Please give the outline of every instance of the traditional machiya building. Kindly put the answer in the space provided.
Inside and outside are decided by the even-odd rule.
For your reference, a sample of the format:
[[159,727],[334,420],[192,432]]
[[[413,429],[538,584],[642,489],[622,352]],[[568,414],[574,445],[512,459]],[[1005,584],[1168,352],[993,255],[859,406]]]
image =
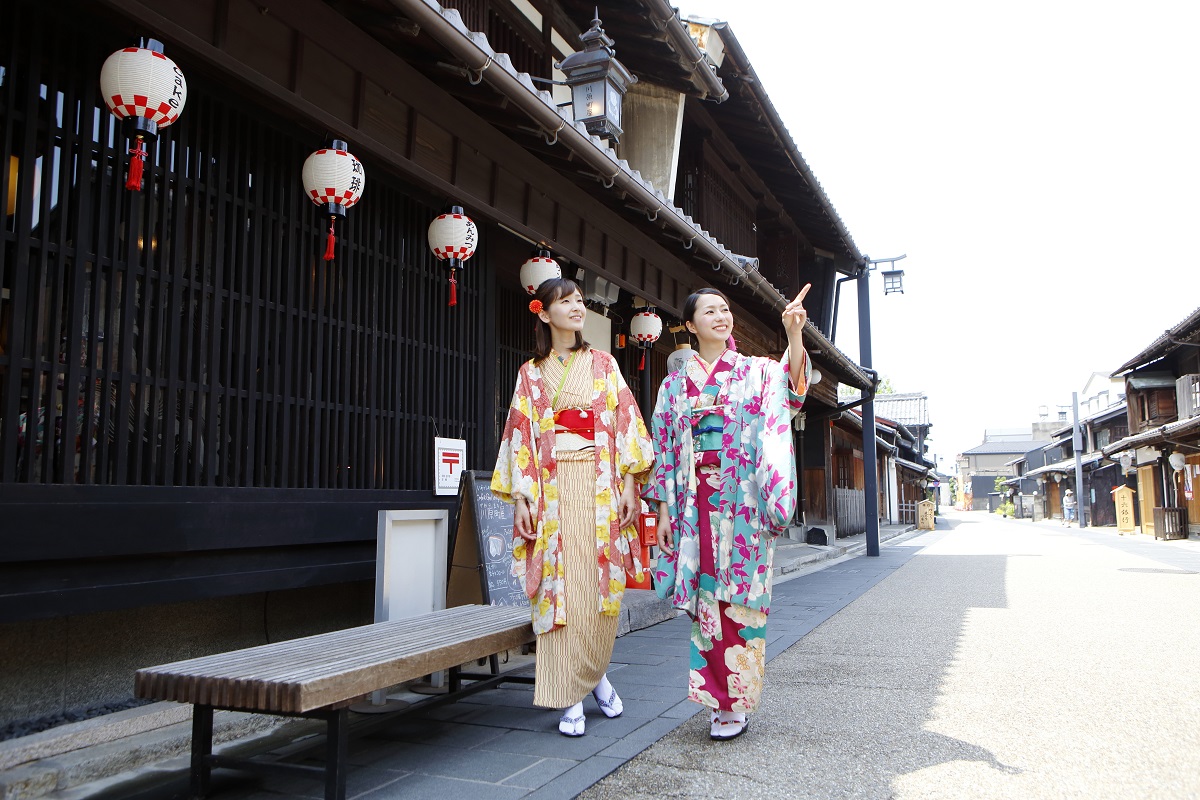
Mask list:
[[1136,520],[1142,532],[1154,534],[1156,538],[1183,538],[1200,532],[1200,412],[1200,313],[1200,308],[1167,330],[1140,353],[1120,366],[1112,375],[1124,379],[1127,407],[1127,435],[1100,447],[1104,456],[1117,462],[1129,485],[1136,490]]
[[[712,284],[731,296],[743,351],[779,356],[785,344],[779,314],[800,285],[813,283],[806,341],[821,374],[797,431],[806,508],[817,517],[833,506],[834,445],[828,419],[839,414],[838,384],[870,391],[870,377],[829,342],[838,277],[854,274],[864,260],[781,121],[729,27],[681,20],[665,0],[621,0],[600,9],[574,0],[474,0],[442,6],[431,0],[292,1],[270,5],[249,0],[13,0],[0,10],[0,190],[6,197],[0,267],[0,725],[128,699],[136,667],[371,621],[378,521],[382,510],[455,514],[457,497],[436,493],[435,437],[462,440],[466,468],[490,470],[518,366],[529,356],[533,332],[519,270],[539,244],[585,289],[590,342],[616,354],[643,408],[666,373],[684,300],[696,288]],[[110,53],[154,38],[186,78],[186,103],[177,119],[140,147],[106,106],[98,78]],[[580,37],[606,36],[633,77],[621,114],[591,126],[575,119],[562,61],[585,48]],[[328,241],[329,215],[304,193],[305,159],[336,141],[355,157],[365,181]],[[455,205],[477,225],[477,248],[453,273],[430,250],[429,223]],[[645,357],[626,340],[633,315],[648,305],[658,310],[665,332]],[[146,151],[140,192],[126,189],[133,149]]]

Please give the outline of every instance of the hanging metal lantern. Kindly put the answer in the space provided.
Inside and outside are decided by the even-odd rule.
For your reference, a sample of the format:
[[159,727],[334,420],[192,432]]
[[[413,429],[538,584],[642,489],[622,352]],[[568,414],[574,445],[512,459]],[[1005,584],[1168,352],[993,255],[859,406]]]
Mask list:
[[429,245],[433,253],[439,260],[447,261],[450,267],[450,290],[448,306],[455,306],[457,302],[457,291],[456,270],[474,255],[478,242],[478,233],[476,225],[464,212],[463,207],[453,205],[449,211],[438,216],[430,223],[427,234]]
[[177,120],[186,102],[187,86],[183,73],[175,63],[164,55],[162,43],[150,38],[140,47],[130,47],[114,52],[105,60],[100,73],[101,93],[110,112],[125,122],[127,134],[136,140],[129,151],[131,157],[126,185],[127,190],[141,191],[143,167],[147,153],[144,142],[155,140],[160,129],[168,126]]
[[645,350],[652,348],[654,344],[661,336],[663,325],[661,318],[656,314],[652,308],[647,309],[633,316],[630,325],[630,334],[643,350],[638,369],[643,371],[645,364]]
[[324,260],[329,261],[334,259],[336,239],[334,224],[337,218],[346,216],[346,210],[357,203],[361,198],[365,185],[365,172],[360,161],[349,152],[347,143],[341,140],[333,140],[328,148],[318,150],[309,155],[303,165],[302,178],[305,191],[313,202],[330,221]]
[[588,133],[617,142],[623,133],[621,124],[623,99],[629,87],[638,80],[615,56],[615,43],[604,31],[599,17],[592,20],[592,27],[578,37],[585,48],[568,56],[556,66],[565,74],[567,84],[571,89],[574,121],[583,123]]
[[539,245],[532,256],[523,263],[520,272],[520,279],[524,288],[529,295],[535,295],[540,285],[546,280],[563,277],[560,265],[551,256],[551,252],[542,245]]

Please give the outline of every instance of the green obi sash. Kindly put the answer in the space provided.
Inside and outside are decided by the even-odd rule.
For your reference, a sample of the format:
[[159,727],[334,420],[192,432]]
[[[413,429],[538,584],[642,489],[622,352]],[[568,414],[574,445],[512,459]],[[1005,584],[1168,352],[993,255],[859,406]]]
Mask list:
[[697,451],[711,451],[720,449],[724,422],[723,415],[715,414],[706,414],[693,424],[693,449]]
[[[697,452],[720,450],[724,423],[724,413],[719,411],[708,411],[704,409],[693,409],[692,416],[693,450]],[[710,383],[700,393],[715,398],[721,388]]]

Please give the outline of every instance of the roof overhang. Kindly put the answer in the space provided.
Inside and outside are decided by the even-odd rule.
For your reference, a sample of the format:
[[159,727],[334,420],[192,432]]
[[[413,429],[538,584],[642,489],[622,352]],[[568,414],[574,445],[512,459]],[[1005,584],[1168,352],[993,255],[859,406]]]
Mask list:
[[727,22],[716,22],[711,26],[721,34],[726,56],[718,73],[730,93],[728,101],[708,110],[713,118],[764,181],[772,193],[783,205],[814,248],[834,254],[834,268],[845,274],[855,274],[866,261],[832,203],[796,145],[753,67],[748,56]]
[[[1071,458],[1033,469],[1026,472],[1020,477],[1029,478],[1044,474],[1057,473],[1069,474],[1073,473],[1076,465],[1075,459]],[[1103,459],[1105,454],[1098,451],[1080,456],[1080,466],[1087,467]]]
[[928,475],[932,472],[932,468],[927,465],[921,464],[897,457],[894,462],[899,466],[914,472],[924,475]]
[[1175,388],[1175,378],[1170,372],[1157,372],[1131,376],[1127,378],[1128,385],[1132,388],[1140,390],[1166,388]]
[[1194,442],[1200,438],[1200,415],[1164,425],[1157,428],[1124,438],[1104,448],[1102,452],[1106,456],[1110,457],[1123,451],[1146,446],[1154,446],[1164,444],[1178,444],[1177,440],[1185,440],[1189,442]]
[[1180,323],[1167,331],[1143,351],[1113,372],[1110,377],[1117,377],[1134,370],[1156,362],[1181,346],[1200,344],[1200,308],[1198,308]]

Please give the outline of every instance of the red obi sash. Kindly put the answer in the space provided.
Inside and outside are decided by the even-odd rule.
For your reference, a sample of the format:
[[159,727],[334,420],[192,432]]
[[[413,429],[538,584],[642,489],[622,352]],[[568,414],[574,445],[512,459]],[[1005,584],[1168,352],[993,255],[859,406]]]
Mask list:
[[590,441],[594,441],[594,413],[589,409],[568,408],[555,412],[555,428],[556,432],[576,434]]

